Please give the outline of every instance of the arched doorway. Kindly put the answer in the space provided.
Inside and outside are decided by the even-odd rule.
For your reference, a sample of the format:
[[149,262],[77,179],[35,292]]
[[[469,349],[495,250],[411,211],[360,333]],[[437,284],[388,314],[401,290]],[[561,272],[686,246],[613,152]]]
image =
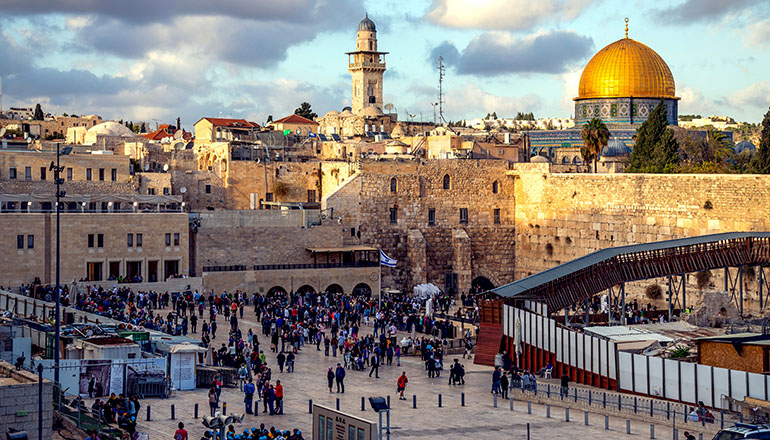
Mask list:
[[329,292],[337,294],[344,294],[344,289],[338,284],[330,284],[324,291]]
[[304,295],[308,293],[315,293],[315,289],[311,286],[309,285],[303,285],[297,289],[297,294]]
[[284,295],[288,292],[283,287],[279,286],[275,286],[271,288],[267,292],[266,296],[269,297],[277,295]]
[[481,276],[474,278],[472,282],[472,287],[474,291],[481,292],[487,291],[492,289],[496,287],[488,278]]
[[369,296],[369,298],[372,294],[372,290],[370,286],[368,284],[364,283],[358,283],[354,288],[352,292],[352,295],[357,296]]

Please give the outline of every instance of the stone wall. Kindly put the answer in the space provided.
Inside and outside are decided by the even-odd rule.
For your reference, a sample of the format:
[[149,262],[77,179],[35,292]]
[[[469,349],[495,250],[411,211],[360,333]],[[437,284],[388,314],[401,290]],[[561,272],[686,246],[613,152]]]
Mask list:
[[[273,201],[282,202],[318,202],[320,198],[321,187],[319,177],[320,162],[284,162],[256,163],[252,161],[234,161],[230,161],[230,167],[227,179],[227,209],[259,209],[259,200],[265,200],[266,192],[273,194]],[[256,204],[250,202],[250,194],[255,194]],[[313,200],[309,200],[311,195],[310,191],[314,192]]]
[[34,374],[24,370],[15,370],[12,364],[0,361],[0,406],[0,432],[5,433],[11,428],[27,432],[28,438],[37,438],[39,418],[42,416],[43,431],[40,438],[48,439],[52,437],[53,403],[53,386],[51,381],[43,379],[42,395],[43,401],[43,413],[39,414],[39,390],[38,377]]

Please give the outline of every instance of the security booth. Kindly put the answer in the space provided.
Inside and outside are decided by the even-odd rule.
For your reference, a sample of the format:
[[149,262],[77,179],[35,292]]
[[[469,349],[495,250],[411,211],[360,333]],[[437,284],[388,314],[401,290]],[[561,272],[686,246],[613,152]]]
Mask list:
[[377,429],[377,424],[349,414],[320,405],[314,404],[312,408],[313,423],[312,440],[374,440],[374,434]]

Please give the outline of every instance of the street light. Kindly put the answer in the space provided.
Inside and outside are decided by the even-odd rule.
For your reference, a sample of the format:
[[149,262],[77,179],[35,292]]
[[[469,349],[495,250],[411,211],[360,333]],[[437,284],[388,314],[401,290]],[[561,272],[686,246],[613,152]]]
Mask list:
[[[54,379],[55,385],[60,388],[57,391],[57,401],[58,409],[61,410],[61,406],[60,396],[61,390],[59,369],[60,363],[60,294],[61,290],[60,281],[60,224],[61,200],[67,193],[60,190],[60,185],[65,182],[60,173],[64,170],[60,165],[60,157],[62,153],[60,147],[60,143],[57,143],[56,160],[56,165],[54,168],[54,178],[56,186],[56,276],[55,299],[55,340],[54,363],[55,367],[54,374]],[[72,150],[69,147],[64,149],[63,153],[67,154]]]

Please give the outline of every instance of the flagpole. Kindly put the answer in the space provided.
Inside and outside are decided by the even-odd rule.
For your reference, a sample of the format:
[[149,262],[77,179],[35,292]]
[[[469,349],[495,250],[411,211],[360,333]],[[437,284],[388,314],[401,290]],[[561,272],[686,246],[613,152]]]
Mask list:
[[[382,289],[382,266],[381,255],[380,257],[380,262],[378,266],[379,271],[378,282],[379,285],[378,290],[378,310],[382,310],[382,303],[381,299]],[[380,248],[380,252],[382,252],[381,250]]]

